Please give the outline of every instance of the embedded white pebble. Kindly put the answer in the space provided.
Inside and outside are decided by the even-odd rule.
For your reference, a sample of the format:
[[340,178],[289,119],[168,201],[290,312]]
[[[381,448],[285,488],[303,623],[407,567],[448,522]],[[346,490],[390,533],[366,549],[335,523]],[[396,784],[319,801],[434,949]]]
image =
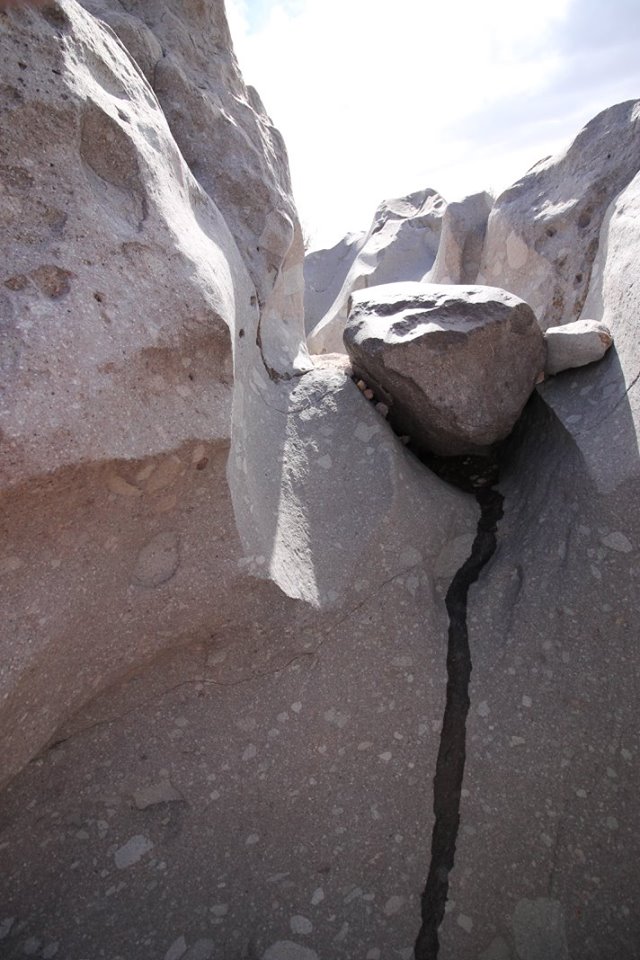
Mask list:
[[313,925],[309,919],[301,915],[295,915],[290,918],[290,927],[293,933],[297,935],[309,935],[313,929]]
[[392,754],[390,751],[386,751],[378,755],[380,760],[386,763],[389,762],[392,758]]
[[383,908],[383,911],[386,916],[392,916],[398,913],[402,908],[405,902],[405,897],[394,895],[387,900]]
[[214,905],[210,908],[210,912],[216,917],[220,918],[225,917],[228,913],[229,909],[228,904],[219,903]]
[[248,835],[245,841],[245,846],[250,846],[254,845],[258,843],[260,838],[258,834],[254,833]]
[[477,711],[478,715],[483,718],[488,717],[490,713],[490,709],[488,705],[487,701],[483,701],[478,704]]
[[242,760],[245,762],[255,758],[257,754],[257,747],[253,744],[249,744],[242,754]]
[[115,851],[114,856],[115,865],[119,869],[125,869],[140,861],[154,846],[152,841],[142,835],[136,835]]
[[532,698],[526,695],[522,695],[522,706],[529,708],[532,706]]
[[615,531],[603,537],[602,536],[601,541],[603,545],[617,552],[626,553],[632,552],[633,546],[627,537],[620,531]]
[[301,712],[302,708],[302,703],[300,702],[296,702],[291,705],[291,709],[294,713],[298,714]]
[[292,941],[278,941],[270,946],[264,954],[262,960],[319,960],[318,956],[316,952]]
[[459,914],[457,918],[457,923],[466,933],[471,933],[473,928],[473,922],[472,918],[467,916],[463,914]]
[[179,960],[187,950],[187,944],[184,935],[182,935],[173,942],[167,951],[164,957],[164,960]]
[[349,715],[342,713],[333,707],[324,713],[324,719],[329,723],[341,729],[343,729],[348,723],[349,719]]
[[319,905],[325,898],[325,896],[323,888],[317,888],[313,893],[311,899],[311,905],[315,906]]

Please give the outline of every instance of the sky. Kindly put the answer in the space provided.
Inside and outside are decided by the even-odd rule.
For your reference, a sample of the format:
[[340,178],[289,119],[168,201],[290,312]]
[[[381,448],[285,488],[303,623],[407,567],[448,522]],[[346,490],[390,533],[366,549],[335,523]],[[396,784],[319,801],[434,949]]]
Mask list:
[[289,155],[295,199],[304,230],[314,248],[334,245],[346,232],[367,229],[379,202],[432,186],[449,201],[485,189],[498,193],[522,176],[535,162],[564,148],[591,117],[612,104],[640,97],[640,0],[540,0],[525,4],[510,0],[301,0],[225,0],[235,49],[246,82],[256,87],[271,118],[284,136]]

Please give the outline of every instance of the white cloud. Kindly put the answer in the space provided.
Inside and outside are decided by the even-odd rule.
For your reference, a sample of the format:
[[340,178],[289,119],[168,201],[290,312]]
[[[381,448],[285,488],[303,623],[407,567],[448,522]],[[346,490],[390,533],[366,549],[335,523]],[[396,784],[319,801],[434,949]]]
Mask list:
[[[598,48],[598,14],[594,0],[540,0],[527,8],[510,0],[396,0],[383,4],[370,0],[226,0],[238,58],[246,80],[255,86],[288,145],[295,195],[302,220],[318,242],[336,242],[347,230],[367,227],[378,201],[428,186],[438,188],[448,200],[484,188],[502,189],[540,158],[561,146],[600,108],[640,92],[640,66],[612,72],[628,34],[624,24],[634,13],[630,0],[608,0],[606,41]],[[611,27],[615,6],[621,9],[620,23]],[[588,62],[597,63],[598,77],[588,70]]]

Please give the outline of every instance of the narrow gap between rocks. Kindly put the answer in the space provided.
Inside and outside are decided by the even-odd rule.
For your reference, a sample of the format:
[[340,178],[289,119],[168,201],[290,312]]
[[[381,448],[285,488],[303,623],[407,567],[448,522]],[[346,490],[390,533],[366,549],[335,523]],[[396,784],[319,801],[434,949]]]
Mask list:
[[[431,856],[426,884],[421,897],[421,925],[414,948],[414,960],[437,960],[439,952],[439,929],[444,918],[449,886],[449,875],[453,867],[460,820],[460,803],[466,756],[466,723],[470,704],[469,689],[472,667],[467,624],[467,606],[469,590],[494,554],[497,546],[497,528],[503,514],[504,497],[496,488],[500,478],[500,468],[510,457],[516,439],[526,428],[528,405],[510,437],[493,448],[486,456],[472,455],[446,457],[416,449],[408,436],[401,439],[423,464],[446,482],[474,495],[480,508],[480,515],[470,555],[454,576],[444,599],[450,623],[448,629],[446,701],[433,786],[433,805],[435,820],[432,835]],[[376,401],[374,394],[355,373],[354,380],[367,399]],[[376,404],[385,419],[388,407]]]
[[427,881],[421,900],[421,926],[414,948],[414,960],[436,960],[439,952],[439,929],[444,916],[449,886],[449,874],[453,867],[460,819],[460,802],[466,755],[466,722],[470,703],[469,688],[472,666],[467,624],[467,603],[469,590],[495,552],[497,544],[497,526],[503,514],[503,495],[489,486],[479,486],[475,493],[481,512],[471,554],[455,575],[446,594],[445,603],[449,617],[447,663],[447,680],[446,701],[433,787],[435,820],[432,834],[431,857]]

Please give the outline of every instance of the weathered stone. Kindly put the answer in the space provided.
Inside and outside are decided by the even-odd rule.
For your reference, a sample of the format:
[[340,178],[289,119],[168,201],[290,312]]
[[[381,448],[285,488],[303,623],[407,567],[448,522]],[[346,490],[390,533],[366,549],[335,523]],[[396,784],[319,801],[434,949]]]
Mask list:
[[432,283],[453,284],[475,284],[479,270],[488,218],[494,199],[488,192],[482,192],[448,204],[444,213],[441,236],[435,261],[431,270],[423,279]]
[[497,199],[490,215],[478,281],[504,288],[530,303],[543,329],[571,322],[580,317],[589,286],[593,262],[597,252],[600,228],[608,205],[637,172],[640,152],[640,101],[628,101],[605,110],[587,124],[566,151],[541,161]]
[[583,366],[601,359],[613,343],[611,333],[603,322],[583,319],[557,327],[549,327],[545,333],[547,356],[545,371],[548,375],[556,374],[564,370]]
[[332,305],[340,292],[347,275],[367,236],[365,232],[348,234],[331,248],[315,250],[307,254],[304,261],[305,295],[304,301],[305,317],[305,329],[308,334],[320,322]]
[[[364,240],[359,241],[359,248],[338,294],[326,313],[309,334],[308,341],[311,352],[318,354],[344,351],[342,336],[347,319],[349,297],[354,291],[396,281],[418,281],[423,279],[433,265],[437,253],[446,201],[434,190],[427,189],[400,199],[384,201],[377,210],[372,224]],[[307,270],[307,276],[322,272],[322,257],[318,256]],[[330,250],[327,256],[331,260],[334,254]]]
[[544,364],[544,340],[529,305],[502,290],[477,286],[462,287],[409,283],[391,284],[353,294],[344,340],[354,367],[381,396],[389,408],[389,419],[397,433],[409,435],[417,448],[444,455],[482,452],[509,434],[532,391]]

